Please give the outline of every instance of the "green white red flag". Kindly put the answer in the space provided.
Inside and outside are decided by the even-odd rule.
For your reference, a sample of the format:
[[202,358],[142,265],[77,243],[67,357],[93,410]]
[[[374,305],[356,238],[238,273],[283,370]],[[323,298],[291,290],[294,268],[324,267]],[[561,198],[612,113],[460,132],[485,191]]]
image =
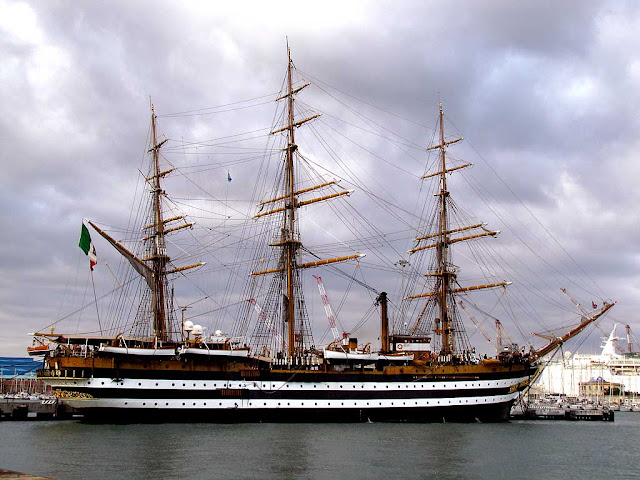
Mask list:
[[90,234],[87,228],[83,222],[81,233],[80,240],[78,245],[89,259],[90,261],[90,267],[93,272],[93,268],[97,263],[97,256],[96,251],[91,239]]

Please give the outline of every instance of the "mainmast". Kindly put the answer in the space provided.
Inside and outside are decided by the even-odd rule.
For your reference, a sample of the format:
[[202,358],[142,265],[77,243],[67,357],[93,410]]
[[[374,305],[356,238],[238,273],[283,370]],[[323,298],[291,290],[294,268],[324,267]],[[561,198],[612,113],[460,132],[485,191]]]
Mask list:
[[285,313],[284,321],[288,324],[288,356],[293,356],[295,352],[295,316],[294,283],[295,256],[300,243],[294,236],[296,203],[293,153],[296,149],[294,133],[294,101],[292,85],[292,64],[289,45],[287,45],[288,64],[287,69],[287,83],[288,87],[287,94],[288,117],[286,159],[286,186],[288,198],[285,202],[284,228],[283,232],[284,240],[284,253],[286,277],[286,294],[283,298],[283,309]]
[[302,195],[325,189],[337,185],[337,181],[329,181],[302,189],[296,189],[295,157],[299,146],[295,143],[295,129],[319,116],[318,114],[296,121],[295,117],[294,96],[309,85],[309,82],[293,89],[293,64],[288,43],[287,46],[287,79],[286,92],[275,100],[286,100],[286,120],[288,124],[269,133],[273,134],[286,132],[286,142],[284,164],[284,190],[280,196],[260,202],[259,207],[282,202],[282,206],[256,214],[255,218],[281,213],[283,217],[278,240],[269,246],[282,248],[278,267],[262,271],[252,272],[251,275],[280,274],[283,281],[282,290],[282,350],[292,357],[297,355],[304,342],[303,319],[297,319],[295,314],[304,315],[303,299],[300,290],[298,270],[316,267],[359,258],[365,255],[358,254],[326,259],[320,259],[305,263],[298,263],[298,253],[301,246],[298,229],[297,209],[304,206],[346,195],[350,195],[353,190],[344,190],[305,200],[299,200]]
[[451,272],[448,271],[448,246],[446,234],[448,230],[447,199],[449,193],[447,189],[445,148],[442,101],[439,106],[440,142],[440,156],[441,160],[440,183],[441,185],[439,203],[440,207],[439,216],[439,240],[436,250],[437,266],[440,285],[440,291],[438,297],[440,316],[442,327],[442,342],[441,355],[449,355],[453,349],[448,310],[447,305],[447,295],[450,289],[449,285]]

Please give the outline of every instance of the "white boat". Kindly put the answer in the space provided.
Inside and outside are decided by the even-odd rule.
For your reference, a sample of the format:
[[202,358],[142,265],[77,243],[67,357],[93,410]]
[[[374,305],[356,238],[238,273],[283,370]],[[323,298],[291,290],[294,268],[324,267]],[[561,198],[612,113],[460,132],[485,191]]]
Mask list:
[[243,357],[245,358],[249,356],[249,348],[235,349],[226,349],[202,347],[187,347],[183,346],[178,349],[178,353],[181,355],[201,355],[212,356]]
[[173,357],[176,353],[175,347],[146,348],[140,347],[127,347],[102,345],[98,348],[100,352],[123,355],[150,356]]
[[323,354],[325,359],[329,360],[333,359],[340,360],[351,360],[369,362],[373,362],[381,360],[397,362],[411,362],[414,358],[414,354],[388,355],[376,352],[350,352],[331,350],[324,349]]

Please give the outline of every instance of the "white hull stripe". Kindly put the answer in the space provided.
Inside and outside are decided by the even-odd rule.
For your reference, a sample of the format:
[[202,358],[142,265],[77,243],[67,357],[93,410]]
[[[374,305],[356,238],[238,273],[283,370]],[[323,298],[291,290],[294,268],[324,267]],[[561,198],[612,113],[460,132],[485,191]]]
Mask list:
[[98,378],[84,379],[57,377],[42,378],[47,384],[55,388],[83,388],[116,390],[121,389],[135,389],[146,390],[150,389],[177,390],[183,390],[187,396],[189,390],[210,391],[229,389],[234,389],[254,391],[338,391],[371,391],[380,392],[403,391],[460,391],[493,388],[510,388],[523,382],[528,381],[529,377],[523,377],[495,380],[471,381],[472,380],[448,381],[378,382],[269,382],[245,380],[233,381],[201,381],[138,379],[128,379]]
[[454,398],[422,399],[400,399],[386,400],[382,399],[368,400],[316,400],[312,399],[298,400],[280,399],[276,400],[218,399],[213,400],[191,399],[141,399],[121,398],[95,399],[69,399],[65,400],[70,406],[79,410],[87,408],[149,409],[151,410],[178,409],[222,410],[229,409],[348,409],[401,408],[418,408],[431,407],[436,408],[462,406],[487,405],[509,402],[517,399],[518,393],[514,392],[506,395]]

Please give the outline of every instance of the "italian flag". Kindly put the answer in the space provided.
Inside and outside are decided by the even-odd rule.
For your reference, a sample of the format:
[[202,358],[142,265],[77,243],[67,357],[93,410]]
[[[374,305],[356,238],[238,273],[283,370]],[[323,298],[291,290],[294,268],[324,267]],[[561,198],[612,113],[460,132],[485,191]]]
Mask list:
[[78,247],[79,246],[82,250],[88,257],[90,261],[90,267],[93,272],[93,268],[97,263],[97,257],[95,247],[91,240],[90,234],[87,228],[83,223]]

